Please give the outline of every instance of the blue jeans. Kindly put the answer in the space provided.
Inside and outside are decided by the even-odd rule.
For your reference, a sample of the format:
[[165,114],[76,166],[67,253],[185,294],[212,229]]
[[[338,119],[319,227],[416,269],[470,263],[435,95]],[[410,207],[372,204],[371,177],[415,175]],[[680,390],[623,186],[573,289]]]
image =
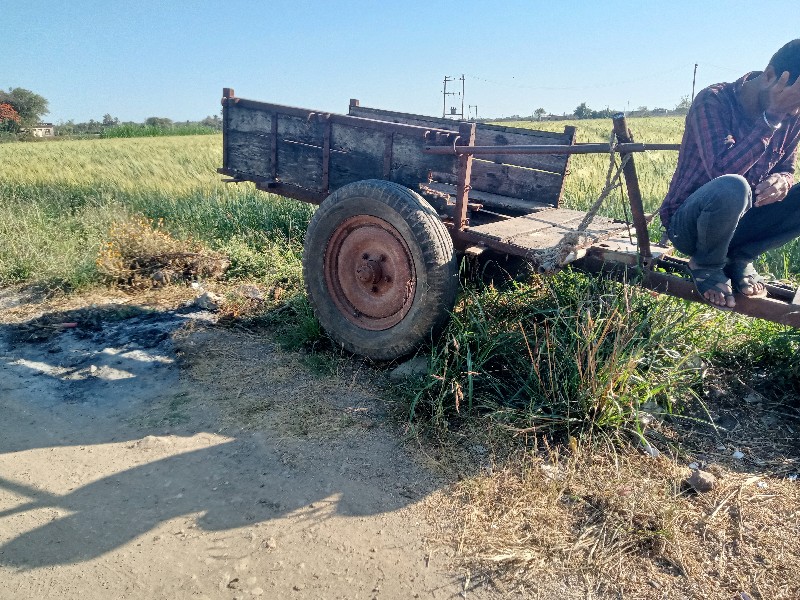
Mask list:
[[723,175],[707,183],[690,195],[671,218],[668,235],[674,246],[681,252],[691,257],[698,267],[710,269],[722,269],[729,262],[751,262],[766,251],[779,247],[800,236],[800,185],[793,186],[783,201],[760,207],[753,207],[751,187],[745,178],[738,175]]

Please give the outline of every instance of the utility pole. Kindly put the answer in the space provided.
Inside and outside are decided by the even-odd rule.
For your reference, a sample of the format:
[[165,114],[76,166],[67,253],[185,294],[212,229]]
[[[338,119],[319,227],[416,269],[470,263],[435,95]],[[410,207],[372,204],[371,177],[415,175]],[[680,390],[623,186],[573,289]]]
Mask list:
[[464,99],[465,77],[463,73],[459,79],[447,76],[446,75],[443,81],[443,118],[447,118],[448,114],[447,109],[447,97],[459,95],[459,92],[447,92],[447,84],[450,82],[454,82],[460,80],[462,84],[461,99],[461,110],[460,114],[456,112],[457,108],[455,106],[451,107],[450,116],[459,116],[462,121],[464,120]]
[[698,65],[696,62],[694,65],[693,81],[692,86],[692,94],[691,98],[693,103],[695,94],[695,90],[696,76]]
[[465,81],[465,76],[462,72],[461,79],[460,77],[462,85],[461,100],[461,119],[463,122],[464,118],[464,103]]

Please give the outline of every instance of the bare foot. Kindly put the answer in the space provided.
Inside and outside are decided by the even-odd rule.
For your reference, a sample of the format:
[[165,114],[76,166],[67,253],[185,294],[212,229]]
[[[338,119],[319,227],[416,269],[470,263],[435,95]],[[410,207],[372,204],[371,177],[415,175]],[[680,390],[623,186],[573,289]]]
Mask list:
[[723,308],[732,308],[736,305],[733,295],[733,291],[729,280],[721,270],[714,270],[702,269],[695,263],[693,259],[689,259],[689,268],[692,272],[693,277],[698,290],[706,301],[715,306]]

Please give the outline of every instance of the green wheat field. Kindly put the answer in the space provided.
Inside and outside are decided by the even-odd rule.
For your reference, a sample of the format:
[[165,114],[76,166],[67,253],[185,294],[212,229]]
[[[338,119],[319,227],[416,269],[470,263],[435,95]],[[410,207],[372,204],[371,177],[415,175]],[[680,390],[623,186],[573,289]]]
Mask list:
[[[447,330],[431,348],[431,372],[443,373],[412,394],[408,405],[411,418],[421,416],[440,423],[464,408],[489,407],[513,422],[542,421],[572,430],[627,423],[640,404],[655,401],[668,408],[697,389],[696,357],[720,357],[743,365],[765,360],[794,388],[795,333],[770,323],[729,315],[667,297],[657,297],[639,288],[600,281],[567,271],[558,276],[498,287],[481,282],[466,283]],[[98,263],[114,227],[127,222],[151,222],[174,238],[190,240],[231,259],[227,279],[282,286],[299,306],[303,301],[301,266],[302,239],[314,207],[257,191],[251,184],[225,184],[215,170],[221,165],[221,134],[174,137],[106,139],[2,144],[0,152],[0,284],[39,284],[57,289],[80,290],[104,284]],[[592,204],[603,186],[609,157],[601,155],[574,155],[565,189],[564,205],[579,209]],[[674,152],[655,152],[636,156],[646,212],[655,212],[666,192],[678,155]],[[638,142],[680,142],[683,125],[682,117],[631,119],[629,124]],[[561,130],[566,123],[578,126],[578,142],[606,141],[610,132],[610,120],[510,124],[515,126]],[[797,241],[770,255],[762,266],[780,278],[793,278],[800,270],[800,250]],[[624,199],[615,195],[604,208],[607,215],[625,217]],[[307,323],[299,329],[319,338],[319,328]],[[300,319],[313,319],[308,309],[294,311]]]

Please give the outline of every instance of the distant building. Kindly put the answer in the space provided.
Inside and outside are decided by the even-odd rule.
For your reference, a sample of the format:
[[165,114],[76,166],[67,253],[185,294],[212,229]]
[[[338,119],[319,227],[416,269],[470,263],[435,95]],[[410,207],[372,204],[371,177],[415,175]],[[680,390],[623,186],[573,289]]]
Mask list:
[[52,137],[55,135],[54,130],[54,125],[51,123],[39,123],[35,126],[30,128],[31,133],[35,137]]

